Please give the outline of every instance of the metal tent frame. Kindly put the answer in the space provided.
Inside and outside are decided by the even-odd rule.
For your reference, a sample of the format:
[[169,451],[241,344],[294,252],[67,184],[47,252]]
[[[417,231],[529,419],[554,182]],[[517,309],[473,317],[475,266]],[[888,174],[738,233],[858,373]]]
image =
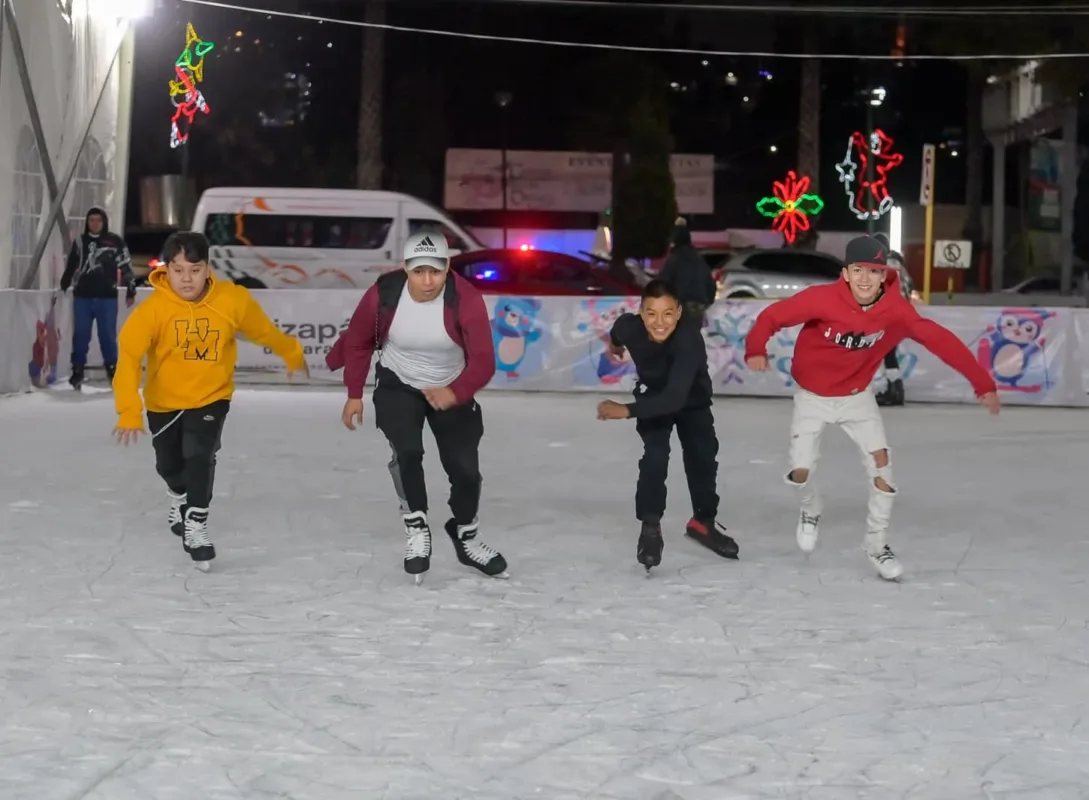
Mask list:
[[[40,229],[29,267],[17,289],[34,289],[38,283],[41,263],[54,229],[60,234],[66,253],[71,247],[72,241],[63,207],[96,117],[108,89],[122,49],[132,30],[130,21],[119,23],[118,35],[109,67],[99,87],[90,111],[79,132],[79,145],[58,180],[43,128],[40,112],[34,92],[22,37],[12,0],[0,0],[0,56],[5,45],[10,43],[39,156],[50,202],[44,225],[40,225]],[[67,0],[62,10],[71,16],[73,0]],[[124,186],[118,186],[120,192],[124,192]]]

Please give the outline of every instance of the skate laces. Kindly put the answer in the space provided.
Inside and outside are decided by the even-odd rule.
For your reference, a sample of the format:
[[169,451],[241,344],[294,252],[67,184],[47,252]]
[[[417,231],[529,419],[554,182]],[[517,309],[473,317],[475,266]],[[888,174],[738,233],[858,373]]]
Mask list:
[[896,560],[896,558],[890,547],[886,544],[882,549],[876,552],[872,552],[871,555],[878,563],[885,563]]
[[211,542],[208,533],[207,518],[206,513],[190,513],[185,520],[185,534],[186,544],[193,549],[211,546]]
[[464,554],[478,564],[487,565],[491,560],[499,555],[498,551],[477,538],[478,529],[476,523],[457,529],[457,540]]
[[171,525],[178,523],[184,522],[184,518],[182,513],[182,509],[186,501],[186,495],[175,495],[171,492],[170,496],[171,504],[168,514],[168,523]]
[[820,519],[820,515],[812,515],[802,511],[801,514],[801,521],[803,525],[818,526]]
[[405,518],[406,544],[405,559],[429,557],[431,548],[430,535],[430,530],[425,521],[418,518]]

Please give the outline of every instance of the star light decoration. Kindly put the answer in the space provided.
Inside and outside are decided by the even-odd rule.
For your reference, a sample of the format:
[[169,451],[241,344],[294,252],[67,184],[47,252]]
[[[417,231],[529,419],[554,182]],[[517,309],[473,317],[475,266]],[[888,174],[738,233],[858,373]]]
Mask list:
[[[203,95],[196,85],[203,82],[204,57],[215,47],[213,43],[202,40],[196,32],[192,23],[187,23],[185,47],[174,66],[177,79],[169,82],[170,98],[176,110],[172,118],[170,145],[174,149],[186,143],[188,139],[188,129],[193,123],[198,110],[207,115],[211,110],[207,104]],[[182,118],[185,122],[183,131]]]
[[[867,137],[857,130],[849,137],[845,159],[835,166],[848,198],[848,208],[861,220],[878,219],[893,208],[894,201],[887,188],[888,173],[903,163],[903,154],[891,152],[895,141],[880,129],[876,129]],[[869,180],[869,163],[872,159],[874,168],[873,181]]]
[[772,230],[782,233],[788,243],[793,244],[800,232],[809,230],[811,226],[809,217],[819,214],[824,209],[824,202],[818,195],[808,193],[810,179],[807,175],[799,178],[794,170],[787,172],[786,181],[774,181],[773,186],[773,196],[763,198],[755,205],[758,211],[763,217],[772,218]]

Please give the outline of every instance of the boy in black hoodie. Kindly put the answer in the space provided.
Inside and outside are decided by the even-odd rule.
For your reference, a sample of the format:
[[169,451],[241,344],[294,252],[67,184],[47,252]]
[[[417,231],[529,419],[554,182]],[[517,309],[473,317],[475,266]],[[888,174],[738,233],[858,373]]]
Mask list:
[[136,294],[129,250],[121,237],[110,232],[108,216],[102,208],[93,207],[87,211],[85,232],[73,243],[60,284],[62,293],[74,285],[74,313],[70,384],[78,390],[82,385],[92,329],[96,324],[101,353],[108,378],[112,382],[118,357],[117,336],[118,291],[119,279],[127,287],[126,304],[132,307]]
[[685,528],[687,536],[721,556],[736,560],[739,546],[716,519],[720,499],[716,491],[718,442],[711,409],[713,389],[699,320],[686,319],[674,290],[661,280],[653,280],[644,288],[639,314],[621,314],[610,331],[610,349],[619,357],[626,349],[639,372],[633,403],[623,404],[608,400],[598,404],[598,420],[633,419],[644,446],[636,489],[636,515],[642,524],[637,549],[637,559],[648,571],[661,563],[663,541],[661,522],[666,506],[666,483],[673,430],[677,430],[694,515]]

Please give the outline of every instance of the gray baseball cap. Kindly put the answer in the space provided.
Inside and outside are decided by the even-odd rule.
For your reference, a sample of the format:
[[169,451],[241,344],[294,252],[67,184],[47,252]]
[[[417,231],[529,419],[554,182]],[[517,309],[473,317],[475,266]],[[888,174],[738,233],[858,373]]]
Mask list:
[[404,247],[404,254],[405,268],[409,270],[425,266],[440,270],[446,270],[448,266],[449,253],[447,241],[442,233],[424,231],[408,238]]

